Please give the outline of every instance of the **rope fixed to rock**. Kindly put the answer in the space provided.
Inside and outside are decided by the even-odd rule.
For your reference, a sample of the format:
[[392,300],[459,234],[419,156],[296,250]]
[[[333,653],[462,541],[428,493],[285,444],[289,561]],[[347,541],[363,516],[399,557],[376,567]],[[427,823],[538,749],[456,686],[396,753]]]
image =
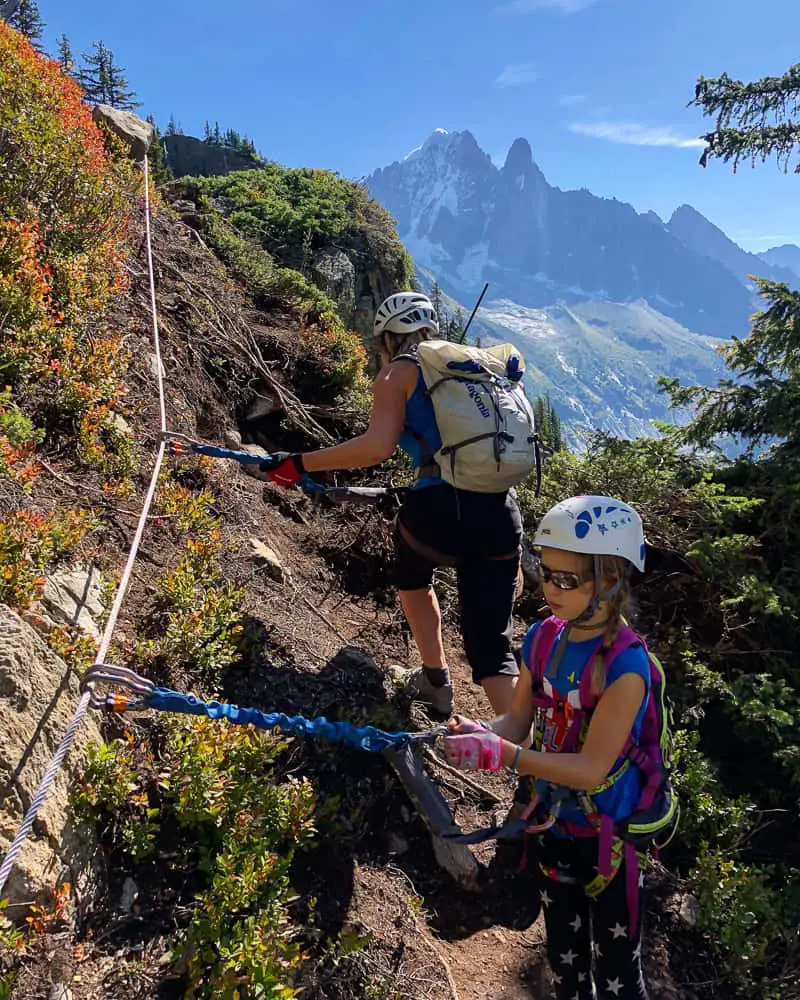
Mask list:
[[[83,684],[91,689],[90,703],[93,708],[119,713],[149,709],[159,711],[207,717],[216,720],[226,719],[232,725],[250,725],[266,731],[279,730],[284,734],[305,736],[330,742],[346,744],[371,753],[381,753],[388,749],[424,742],[433,742],[447,731],[444,726],[421,732],[391,732],[369,725],[360,727],[348,722],[330,721],[324,717],[308,719],[299,715],[292,716],[277,712],[270,713],[259,710],[216,701],[204,701],[192,695],[157,686],[128,669],[104,664],[95,664],[84,677]],[[98,695],[95,689],[98,682],[125,688],[134,696],[113,692],[104,696]]]

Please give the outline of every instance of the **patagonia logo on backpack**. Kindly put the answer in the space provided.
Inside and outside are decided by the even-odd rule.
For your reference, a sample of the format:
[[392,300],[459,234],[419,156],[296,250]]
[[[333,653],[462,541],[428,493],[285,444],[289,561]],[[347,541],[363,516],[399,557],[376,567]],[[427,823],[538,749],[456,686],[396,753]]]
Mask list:
[[[670,708],[667,701],[664,669],[659,660],[650,652],[642,638],[625,623],[611,647],[602,653],[607,670],[622,652],[635,645],[641,645],[647,654],[650,668],[650,688],[638,741],[629,738],[621,753],[624,763],[597,788],[576,796],[589,821],[595,822],[598,814],[591,796],[609,787],[632,763],[639,769],[644,782],[638,802],[632,814],[614,823],[614,833],[622,840],[641,848],[660,840],[669,839],[678,821],[679,809],[671,778],[673,751]],[[543,711],[555,706],[556,700],[545,674],[552,652],[566,623],[552,616],[539,626],[528,664],[532,676],[534,706]],[[594,709],[601,695],[592,692],[591,673],[588,663],[581,678],[569,729],[561,750],[574,751],[583,739]]]
[[517,484],[534,470],[540,471],[540,460],[533,412],[520,381],[524,373],[524,359],[512,344],[505,344],[485,349],[438,340],[420,342],[414,358],[419,366],[433,407],[442,445],[435,455],[442,479],[460,489],[477,492],[501,492]]

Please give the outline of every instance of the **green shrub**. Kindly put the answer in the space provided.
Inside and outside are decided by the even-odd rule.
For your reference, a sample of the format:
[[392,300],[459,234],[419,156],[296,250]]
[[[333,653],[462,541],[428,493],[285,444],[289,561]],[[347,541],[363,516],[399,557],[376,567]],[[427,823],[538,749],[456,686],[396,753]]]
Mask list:
[[252,729],[202,720],[174,731],[168,743],[173,767],[168,789],[176,820],[202,845],[203,866],[210,876],[209,887],[198,897],[195,915],[175,954],[187,971],[188,996],[234,1000],[242,996],[297,997],[298,974],[305,958],[286,909],[294,897],[287,876],[296,850],[311,841],[314,794],[306,779],[278,784],[270,780],[277,757],[286,743]]

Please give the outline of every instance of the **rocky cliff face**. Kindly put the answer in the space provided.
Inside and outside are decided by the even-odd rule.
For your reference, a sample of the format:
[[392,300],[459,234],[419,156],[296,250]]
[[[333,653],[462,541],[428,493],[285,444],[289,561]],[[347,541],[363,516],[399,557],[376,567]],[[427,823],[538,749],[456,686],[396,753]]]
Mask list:
[[397,217],[399,234],[419,264],[431,269],[443,285],[466,297],[476,293],[482,280],[491,281],[492,295],[534,308],[589,299],[623,302],[642,300],[687,328],[719,337],[745,332],[752,298],[744,282],[726,264],[688,244],[652,213],[640,214],[624,202],[596,197],[586,190],[564,191],[550,185],[534,161],[526,139],[515,140],[501,169],[496,167],[468,131],[450,134],[438,129],[424,144],[401,161],[374,172],[366,181],[371,193]]
[[563,191],[549,183],[535,162],[528,140],[515,140],[501,168],[495,165],[470,133],[439,130],[403,159],[376,171],[365,180],[370,192],[396,217],[400,236],[414,258],[423,286],[439,285],[447,302],[459,302],[468,311],[484,281],[491,286],[472,333],[490,340],[513,340],[526,354],[530,390],[550,393],[574,444],[580,431],[602,428],[624,437],[655,433],[652,421],[675,419],[657,385],[659,375],[677,376],[689,382],[715,382],[723,369],[716,347],[732,335],[745,335],[756,303],[750,273],[787,281],[792,275],[743,250],[691,206],[680,207],[666,225],[655,212],[640,213],[619,200],[598,198],[587,190]]
[[185,135],[166,135],[163,140],[167,163],[176,178],[187,176],[216,176],[228,174],[234,171],[252,169],[258,165],[253,159],[235,150],[223,146],[205,143],[199,139]]
[[770,278],[777,281],[792,281],[794,276],[791,270],[775,261],[770,261],[761,256],[744,251],[720,229],[689,205],[682,205],[674,212],[667,225],[668,230],[688,249],[709,259],[718,261],[743,283],[748,283],[751,275]]

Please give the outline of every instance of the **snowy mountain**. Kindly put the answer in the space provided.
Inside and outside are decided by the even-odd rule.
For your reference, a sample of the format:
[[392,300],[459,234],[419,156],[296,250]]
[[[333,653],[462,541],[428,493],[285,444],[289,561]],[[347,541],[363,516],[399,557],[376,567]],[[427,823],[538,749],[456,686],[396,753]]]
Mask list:
[[786,269],[792,272],[795,279],[800,276],[800,247],[793,244],[786,244],[768,249],[759,255],[762,260],[773,266]]
[[491,284],[475,331],[494,340],[513,340],[526,354],[532,388],[549,391],[567,426],[577,429],[601,427],[626,436],[654,432],[651,419],[672,419],[655,382],[661,373],[691,381],[714,382],[723,369],[716,348],[723,338],[746,333],[754,302],[749,272],[786,280],[786,273],[745,252],[689,206],[679,209],[666,225],[654,212],[640,213],[621,201],[596,197],[586,190],[564,191],[550,185],[535,162],[527,139],[515,140],[502,167],[497,167],[469,132],[448,133],[438,128],[418,149],[365,179],[371,193],[397,218],[399,234],[416,261],[423,283],[435,281],[468,312],[484,281]]

